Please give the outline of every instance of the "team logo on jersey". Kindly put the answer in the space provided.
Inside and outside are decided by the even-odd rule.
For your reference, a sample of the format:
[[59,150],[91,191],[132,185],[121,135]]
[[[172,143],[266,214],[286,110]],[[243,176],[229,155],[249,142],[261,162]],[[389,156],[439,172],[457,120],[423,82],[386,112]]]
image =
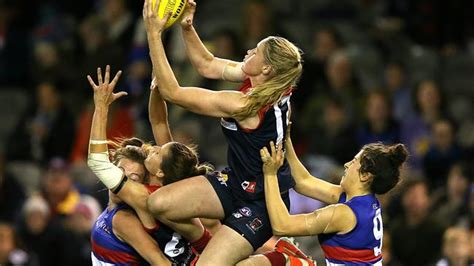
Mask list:
[[250,208],[246,207],[242,207],[244,208],[239,209],[239,213],[243,215],[243,216],[250,217],[252,214],[252,210],[251,212]]
[[221,125],[227,129],[234,131],[237,131],[237,126],[235,122],[227,121],[223,118],[221,118]]
[[256,182],[245,181],[241,183],[242,188],[247,192],[252,193],[256,192],[255,191],[256,186]]
[[220,182],[220,184],[227,186],[228,175],[223,173],[218,173],[217,178]]
[[246,224],[247,228],[249,228],[254,234],[263,226],[263,222],[258,218],[254,218],[250,223]]
[[244,216],[242,214],[238,212],[236,212],[232,213],[233,216],[238,219],[242,218]]

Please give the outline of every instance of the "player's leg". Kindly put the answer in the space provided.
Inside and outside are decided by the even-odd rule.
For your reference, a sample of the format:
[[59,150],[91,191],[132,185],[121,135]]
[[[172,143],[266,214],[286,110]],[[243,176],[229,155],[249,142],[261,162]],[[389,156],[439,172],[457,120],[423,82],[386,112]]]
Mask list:
[[155,218],[166,224],[184,237],[191,241],[199,240],[204,235],[204,228],[197,217],[220,219],[224,219],[224,211],[219,199],[213,187],[209,182],[205,176],[198,176],[176,182],[165,186],[159,189],[149,196],[148,201],[148,208]]
[[269,259],[265,256],[260,254],[260,255],[251,256],[248,258],[244,260],[237,263],[236,266],[272,266],[272,265]]
[[210,265],[223,265],[221,266],[233,265],[252,254],[254,249],[250,243],[242,236],[239,233],[225,225],[223,225],[210,241],[201,255],[197,263],[197,266]]

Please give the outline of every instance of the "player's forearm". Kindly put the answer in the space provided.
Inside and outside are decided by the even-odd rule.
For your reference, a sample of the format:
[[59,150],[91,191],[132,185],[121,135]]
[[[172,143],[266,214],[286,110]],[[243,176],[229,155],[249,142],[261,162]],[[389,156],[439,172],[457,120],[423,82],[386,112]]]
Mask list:
[[286,152],[285,156],[289,164],[291,169],[291,173],[297,185],[310,176],[311,176],[309,172],[304,166],[298,158],[292,144],[292,142],[290,138],[288,138],[286,142]]
[[165,100],[169,101],[174,102],[173,98],[178,90],[180,89],[179,85],[168,61],[161,38],[161,33],[157,32],[147,32],[148,40],[150,51],[150,55],[153,67],[153,72],[157,80],[157,84],[161,95]]
[[281,236],[286,234],[286,230],[289,226],[290,219],[290,215],[281,197],[279,189],[277,174],[265,175],[264,187],[265,191],[265,199],[268,212],[270,219],[271,224],[274,235]]
[[90,138],[93,142],[92,144],[91,142],[89,148],[89,152],[108,152],[107,143],[94,143],[96,141],[107,141],[106,129],[107,125],[108,107],[104,106],[95,106],[95,108],[92,120]]
[[214,59],[214,55],[206,48],[193,26],[188,27],[190,28],[185,28],[187,29],[182,28],[183,38],[184,40],[186,53],[193,66],[195,67],[199,74],[208,78],[213,78],[209,70],[210,65]]
[[106,133],[108,107],[96,106],[92,120],[90,141],[89,148],[89,153],[87,163],[89,167],[92,171],[107,188],[112,190],[116,188],[122,180],[123,174],[122,170],[121,170],[110,162],[109,158]]
[[168,116],[166,103],[161,96],[156,90],[158,89],[156,87],[154,91],[153,89],[150,94],[148,110],[149,110],[149,119],[152,129],[155,141],[158,145],[162,145],[171,141],[172,141],[172,138],[168,122]]

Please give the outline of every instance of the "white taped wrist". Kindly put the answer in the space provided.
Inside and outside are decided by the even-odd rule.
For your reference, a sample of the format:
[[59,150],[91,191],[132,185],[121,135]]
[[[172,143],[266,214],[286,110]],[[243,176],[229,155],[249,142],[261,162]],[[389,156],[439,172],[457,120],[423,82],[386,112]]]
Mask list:
[[108,189],[114,189],[121,182],[123,175],[123,171],[112,163],[110,162],[108,152],[102,152],[100,153],[90,153],[88,157],[88,161],[87,162],[89,167],[92,171]]
[[108,141],[106,140],[90,140],[90,144],[108,144]]

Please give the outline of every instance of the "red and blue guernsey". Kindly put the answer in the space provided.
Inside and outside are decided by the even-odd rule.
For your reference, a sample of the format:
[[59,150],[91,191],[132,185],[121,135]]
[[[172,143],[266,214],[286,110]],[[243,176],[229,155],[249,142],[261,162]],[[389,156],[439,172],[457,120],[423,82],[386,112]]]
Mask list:
[[374,194],[354,197],[346,202],[346,193],[342,193],[338,202],[350,207],[356,216],[357,224],[353,230],[345,234],[321,234],[318,236],[321,247],[325,255],[327,266],[351,265],[371,265],[382,266],[382,242],[383,232],[382,215],[380,203]]
[[[125,265],[129,266],[140,265],[148,265],[132,247],[118,238],[113,231],[112,221],[116,213],[121,210],[134,210],[126,204],[120,203],[118,206],[110,210],[107,209],[99,216],[92,229],[91,237],[92,249],[92,260],[94,266]],[[167,258],[175,265],[179,266],[188,265],[192,265],[196,259],[196,255],[192,250],[191,244],[185,239],[168,227],[156,221],[156,227],[152,229],[145,229],[157,243],[160,249]],[[160,186],[146,185],[146,187],[150,193],[154,192]]]
[[130,209],[126,204],[119,204],[118,206],[110,210],[108,209],[104,210],[95,223],[92,229],[91,237],[92,249],[92,261],[94,266],[123,265],[131,266],[140,265],[143,261],[137,252],[129,245],[118,238],[113,232],[112,221],[116,213],[121,210]]
[[[226,118],[221,119],[221,123],[223,131],[228,143],[228,149],[227,158],[229,166],[227,173],[229,177],[225,185],[229,184],[234,194],[240,198],[252,200],[264,199],[264,187],[262,165],[263,164],[260,155],[260,149],[265,146],[269,147],[270,140],[276,143],[283,143],[285,139],[286,131],[289,121],[291,87],[288,92],[277,104],[270,105],[258,111],[258,115],[260,119],[258,127],[254,129],[247,129],[242,127],[233,119]],[[291,171],[286,160],[278,172],[278,176],[280,191],[287,191],[294,186],[295,183],[291,175]],[[246,79],[240,89],[241,92],[246,93],[251,87],[250,79]]]

